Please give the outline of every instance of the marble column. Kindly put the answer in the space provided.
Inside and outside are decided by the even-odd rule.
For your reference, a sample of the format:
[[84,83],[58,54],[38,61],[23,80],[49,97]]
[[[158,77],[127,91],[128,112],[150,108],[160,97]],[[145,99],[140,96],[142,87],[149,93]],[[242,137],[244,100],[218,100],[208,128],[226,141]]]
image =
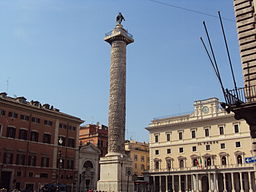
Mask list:
[[249,186],[249,192],[253,192],[252,185],[251,180],[252,182],[251,176],[251,172],[248,172],[248,177],[249,183],[248,188]]
[[219,191],[217,189],[217,185],[218,181],[217,183],[216,171],[213,175],[214,179],[213,177],[214,181],[214,192],[215,192]]
[[223,191],[226,192],[227,192],[226,187],[227,189],[226,184],[226,176],[224,172],[223,175],[223,183],[224,187]]
[[234,177],[233,171],[231,174],[231,182],[232,188],[232,192],[235,192]]
[[175,179],[175,177],[176,176],[172,175],[172,191],[176,190],[174,189],[175,187],[174,183]]
[[[103,39],[111,45],[110,81],[109,109],[108,114],[108,154],[104,157],[100,158],[100,179],[97,183],[97,190],[109,192],[116,191],[122,191],[126,190],[132,192],[134,187],[133,183],[131,180],[132,176],[128,177],[127,174],[132,175],[132,162],[130,158],[125,153],[124,147],[125,135],[125,127],[126,105],[126,46],[134,41],[133,37],[123,27],[121,23],[117,23],[114,29],[109,33],[107,33]],[[125,189],[122,187],[121,189],[121,183],[129,183],[129,186]]]
[[200,184],[199,180],[199,176],[200,175],[196,174],[196,191],[199,192],[199,184]]
[[179,187],[178,191],[181,192],[182,191],[181,188],[181,175],[179,175]]
[[243,187],[244,189],[243,182],[242,172],[238,173],[240,174],[240,185],[241,187],[240,192],[244,192],[244,191]]
[[209,171],[208,174],[208,182],[209,190],[207,191],[211,192],[211,175]]
[[166,175],[166,192],[168,192],[168,175]]

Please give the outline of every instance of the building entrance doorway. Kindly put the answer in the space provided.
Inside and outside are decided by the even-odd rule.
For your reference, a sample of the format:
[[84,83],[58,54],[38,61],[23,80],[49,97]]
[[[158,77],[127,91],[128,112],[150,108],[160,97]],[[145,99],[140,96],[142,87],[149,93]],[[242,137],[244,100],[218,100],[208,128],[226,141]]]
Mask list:
[[11,177],[12,172],[8,171],[2,171],[1,173],[0,188],[4,188],[8,190],[10,189]]
[[203,176],[201,180],[202,180],[202,191],[204,192],[208,192],[209,190],[209,186],[208,177],[207,176]]

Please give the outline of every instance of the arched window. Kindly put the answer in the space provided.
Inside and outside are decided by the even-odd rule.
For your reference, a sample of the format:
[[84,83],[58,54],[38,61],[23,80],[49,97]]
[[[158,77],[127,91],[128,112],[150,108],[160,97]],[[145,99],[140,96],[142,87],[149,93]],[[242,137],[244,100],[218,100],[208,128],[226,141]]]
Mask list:
[[93,165],[91,161],[87,161],[85,162],[83,167],[86,168],[93,168]]
[[192,161],[192,163],[194,167],[198,166],[198,162],[197,158],[194,158]]
[[242,159],[241,155],[237,155],[237,164],[242,164]]
[[171,169],[171,159],[166,159],[166,167],[168,170]]
[[179,162],[179,166],[180,168],[184,168],[184,160],[182,158]]
[[227,160],[225,156],[224,156],[222,157],[221,158],[221,164],[223,165],[227,165]]
[[211,158],[209,156],[206,160],[206,164],[207,166],[211,166]]
[[159,160],[156,160],[155,163],[155,168],[157,171],[160,167],[160,165]]

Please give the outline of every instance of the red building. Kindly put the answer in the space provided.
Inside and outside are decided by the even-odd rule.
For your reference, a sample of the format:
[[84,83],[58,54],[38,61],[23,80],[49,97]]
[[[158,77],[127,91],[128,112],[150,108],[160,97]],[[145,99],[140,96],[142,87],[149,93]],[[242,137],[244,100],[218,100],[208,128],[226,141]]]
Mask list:
[[101,152],[101,157],[103,157],[107,154],[108,146],[108,127],[103,125],[88,124],[88,125],[80,127],[80,137],[79,135],[80,144],[93,143]]
[[75,190],[75,186],[77,182],[77,167],[79,136],[79,130],[80,124],[84,122],[76,117],[62,113],[57,109],[47,104],[42,105],[37,101],[32,101],[28,102],[24,97],[11,98],[5,93],[0,93],[0,188],[4,187],[10,189],[14,188],[35,190],[37,191],[44,184],[54,183],[67,184],[69,190]]

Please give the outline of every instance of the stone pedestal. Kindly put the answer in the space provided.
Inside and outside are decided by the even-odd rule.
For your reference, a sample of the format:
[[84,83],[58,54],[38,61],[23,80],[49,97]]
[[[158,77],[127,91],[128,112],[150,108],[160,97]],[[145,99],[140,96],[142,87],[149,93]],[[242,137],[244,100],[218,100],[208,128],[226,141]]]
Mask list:
[[[130,158],[126,156],[124,156],[120,154],[114,154],[112,155],[107,155],[106,157],[102,157],[100,160],[100,179],[97,184],[97,189],[98,191],[111,192],[133,192],[134,190],[134,185],[132,179],[132,162]],[[127,189],[128,186],[128,191]]]

